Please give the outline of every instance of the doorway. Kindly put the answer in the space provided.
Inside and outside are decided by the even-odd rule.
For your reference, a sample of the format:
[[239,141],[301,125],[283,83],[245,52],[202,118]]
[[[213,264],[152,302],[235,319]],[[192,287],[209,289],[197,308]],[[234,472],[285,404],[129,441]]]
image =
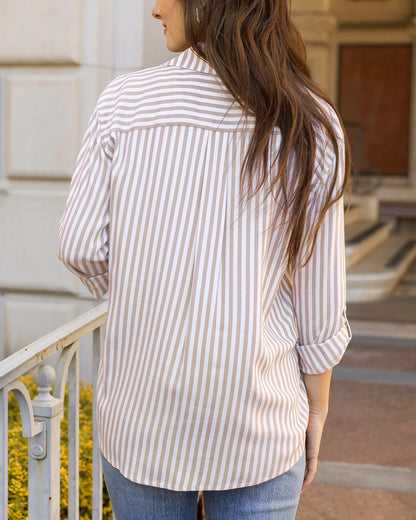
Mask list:
[[384,176],[405,177],[409,172],[411,89],[412,45],[341,45],[339,49],[339,66],[338,105],[352,145],[356,168],[360,174],[369,175],[377,172]]

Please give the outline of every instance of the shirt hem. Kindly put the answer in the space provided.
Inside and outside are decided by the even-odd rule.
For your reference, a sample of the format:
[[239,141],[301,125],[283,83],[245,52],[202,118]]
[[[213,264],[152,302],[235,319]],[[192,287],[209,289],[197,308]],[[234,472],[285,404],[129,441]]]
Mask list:
[[212,486],[204,486],[204,485],[196,487],[190,486],[180,487],[168,485],[164,482],[151,480],[146,478],[134,479],[127,473],[126,473],[108,457],[101,445],[100,448],[101,451],[106,460],[126,478],[131,481],[138,484],[165,489],[173,491],[196,491],[200,492],[207,491],[222,491],[259,485],[274,479],[292,469],[293,467],[301,458],[305,449],[305,436],[302,441],[284,466],[278,473],[274,472],[270,475],[261,478],[254,481],[248,481],[244,483],[238,483],[238,485]]

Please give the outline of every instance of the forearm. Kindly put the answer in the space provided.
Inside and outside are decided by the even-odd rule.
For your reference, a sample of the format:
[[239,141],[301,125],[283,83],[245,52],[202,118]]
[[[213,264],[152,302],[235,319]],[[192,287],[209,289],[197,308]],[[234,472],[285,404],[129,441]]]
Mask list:
[[320,374],[303,374],[304,381],[308,397],[310,410],[311,413],[323,415],[325,418],[328,412],[330,384],[332,373],[332,368]]
[[305,384],[309,402],[309,417],[306,435],[306,471],[302,491],[310,485],[317,471],[318,457],[323,430],[328,411],[330,382],[332,373],[332,368],[320,374],[303,374]]

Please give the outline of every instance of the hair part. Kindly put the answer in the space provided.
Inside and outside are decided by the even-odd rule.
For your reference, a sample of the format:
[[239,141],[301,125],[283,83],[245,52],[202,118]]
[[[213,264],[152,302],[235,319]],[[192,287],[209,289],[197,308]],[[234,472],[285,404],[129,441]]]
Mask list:
[[[325,133],[335,155],[335,173],[341,160],[345,160],[345,172],[341,187],[334,194],[337,178],[334,174],[327,196],[311,237],[311,248],[304,265],[311,259],[318,231],[327,210],[342,197],[346,187],[350,195],[351,155],[347,137],[338,112],[326,93],[312,80],[310,70],[306,62],[306,50],[301,35],[291,20],[287,0],[223,0],[182,0],[184,9],[186,38],[193,50],[214,68],[228,90],[247,115],[255,116],[255,126],[242,167],[241,178],[242,193],[247,200],[263,189],[276,198],[278,194],[283,195],[284,203],[282,208],[284,220],[288,220],[288,241],[287,252],[288,264],[292,265],[300,250],[315,164],[317,132],[318,127]],[[326,102],[335,112],[345,145],[345,158],[341,156],[333,119],[316,97]],[[296,169],[298,173],[292,193],[288,198],[288,166],[292,152],[296,160]],[[270,157],[270,136],[276,127],[280,129],[281,139],[280,147],[276,157]],[[199,14],[200,22],[196,21],[196,8]]]

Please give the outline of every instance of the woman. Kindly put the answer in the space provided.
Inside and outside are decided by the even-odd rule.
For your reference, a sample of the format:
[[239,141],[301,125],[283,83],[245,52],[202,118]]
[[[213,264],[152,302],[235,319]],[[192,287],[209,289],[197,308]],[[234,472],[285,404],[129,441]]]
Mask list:
[[84,136],[59,234],[59,258],[76,274],[96,299],[109,292],[107,333],[97,381],[97,414],[104,475],[117,519],[195,519],[198,491],[204,491],[206,519],[294,519],[301,490],[310,485],[315,474],[322,431],[326,419],[332,366],[339,362],[352,335],[346,317],[343,212],[342,196],[348,183],[349,160],[342,124],[328,99],[309,76],[303,43],[289,16],[286,0],[205,0],[158,0],[152,14],[163,23],[168,49],[182,53],[164,65],[116,77],[101,94]]

